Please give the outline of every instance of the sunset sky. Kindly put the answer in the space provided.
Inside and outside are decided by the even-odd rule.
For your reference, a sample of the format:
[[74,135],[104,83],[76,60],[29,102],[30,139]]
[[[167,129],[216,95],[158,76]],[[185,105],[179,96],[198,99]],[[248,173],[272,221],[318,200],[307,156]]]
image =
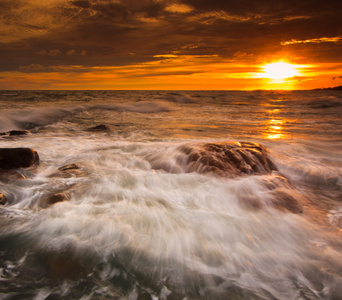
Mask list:
[[321,88],[342,85],[342,0],[183,0],[18,0],[0,0],[0,89],[114,89],[201,90],[302,89]]

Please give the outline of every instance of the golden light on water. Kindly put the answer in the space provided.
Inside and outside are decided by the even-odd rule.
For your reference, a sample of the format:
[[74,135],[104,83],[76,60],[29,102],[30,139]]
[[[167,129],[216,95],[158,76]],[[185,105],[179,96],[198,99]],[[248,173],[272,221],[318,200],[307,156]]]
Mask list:
[[282,126],[284,122],[284,120],[282,119],[269,119],[266,124],[265,137],[268,139],[279,139],[287,137]]

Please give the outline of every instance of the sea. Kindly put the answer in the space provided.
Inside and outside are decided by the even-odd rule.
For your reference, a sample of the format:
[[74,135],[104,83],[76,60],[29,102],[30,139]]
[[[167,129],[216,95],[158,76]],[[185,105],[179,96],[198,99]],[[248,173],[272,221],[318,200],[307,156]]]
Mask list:
[[[209,299],[342,299],[342,92],[330,90],[289,91],[0,91],[0,148],[28,147],[38,152],[40,165],[17,170],[25,179],[0,182],[0,192],[6,196],[7,203],[0,205],[0,299],[71,299],[183,300]],[[265,148],[276,169],[266,174],[242,174],[229,176],[189,169],[181,147],[223,143],[259,143]],[[302,206],[302,211],[292,211],[274,204],[276,199],[296,201]],[[67,196],[50,205],[41,205],[56,192]],[[29,130],[26,135],[8,135],[10,130]]]

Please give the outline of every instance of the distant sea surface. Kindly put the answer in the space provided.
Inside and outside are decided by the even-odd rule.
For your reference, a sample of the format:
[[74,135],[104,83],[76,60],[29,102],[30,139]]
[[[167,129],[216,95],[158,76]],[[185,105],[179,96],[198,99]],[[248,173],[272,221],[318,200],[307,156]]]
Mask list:
[[[29,130],[29,134],[21,136],[0,135],[0,148],[29,147],[39,152],[40,164],[33,168],[17,170],[27,179],[0,183],[0,193],[6,195],[7,203],[0,206],[0,299],[204,299],[342,299],[342,91],[312,91],[81,91],[0,91],[0,132],[6,133],[12,130]],[[208,144],[215,145],[223,142],[258,143],[264,146],[277,169],[267,174],[243,174],[232,176],[199,171],[190,168],[181,149]],[[56,193],[66,195],[66,201],[44,206],[44,201]],[[286,209],[286,200],[300,203],[301,212]]]

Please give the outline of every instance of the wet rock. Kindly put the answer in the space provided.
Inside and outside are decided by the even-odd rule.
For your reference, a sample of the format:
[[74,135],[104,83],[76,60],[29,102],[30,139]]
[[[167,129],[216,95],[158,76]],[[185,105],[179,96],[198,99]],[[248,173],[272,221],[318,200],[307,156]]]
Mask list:
[[58,193],[51,195],[46,198],[42,200],[40,205],[42,208],[46,208],[56,203],[65,201],[69,201],[70,199],[70,195],[69,193],[61,192],[63,193]]
[[46,266],[47,272],[49,277],[55,280],[62,280],[66,278],[72,279],[76,279],[77,277],[81,275],[82,269],[82,265],[74,258],[70,254],[68,255],[63,253],[59,254],[52,255],[47,257],[46,262]]
[[15,181],[20,180],[26,179],[26,177],[22,174],[15,170],[11,170],[11,169],[8,170],[4,169],[0,169],[0,182],[7,183],[11,183]]
[[0,148],[0,168],[5,169],[27,168],[32,166],[35,165],[39,164],[39,157],[38,153],[34,150],[29,148]]
[[[230,143],[224,142],[222,143],[208,143],[196,149],[191,149],[190,152],[193,156],[194,152],[199,156],[195,161],[191,161],[191,157],[189,157],[193,167],[196,170],[201,170],[201,173],[211,172],[222,175],[238,175],[249,174],[247,175],[256,174],[266,174],[270,173],[274,170],[276,170],[274,163],[270,160],[266,148],[259,144],[243,142],[239,143]],[[184,151],[189,152],[189,148]]]
[[0,193],[0,205],[5,205],[7,203],[7,199],[5,195],[2,193]]
[[85,130],[88,131],[96,132],[99,131],[110,131],[111,129],[112,128],[108,125],[103,124],[99,125],[96,126],[92,127],[91,127]]
[[85,171],[83,165],[79,163],[71,163],[73,164],[68,164],[57,169],[59,170],[48,177],[59,177],[66,178],[77,177],[81,177],[85,176]]
[[73,164],[68,164],[63,166],[57,169],[60,171],[65,172],[63,171],[68,171],[77,169],[77,170],[82,168],[82,165],[79,163],[71,163]]
[[[260,144],[256,143],[242,142],[219,142],[215,143],[193,144],[187,144],[180,146],[178,150],[183,154],[182,159],[177,158],[176,160],[180,169],[185,172],[210,173],[227,177],[233,177],[243,175],[264,174],[268,174],[277,169],[276,167],[269,157],[267,149]],[[150,162],[154,169],[165,169],[167,172],[164,161],[159,159],[155,159]]]

